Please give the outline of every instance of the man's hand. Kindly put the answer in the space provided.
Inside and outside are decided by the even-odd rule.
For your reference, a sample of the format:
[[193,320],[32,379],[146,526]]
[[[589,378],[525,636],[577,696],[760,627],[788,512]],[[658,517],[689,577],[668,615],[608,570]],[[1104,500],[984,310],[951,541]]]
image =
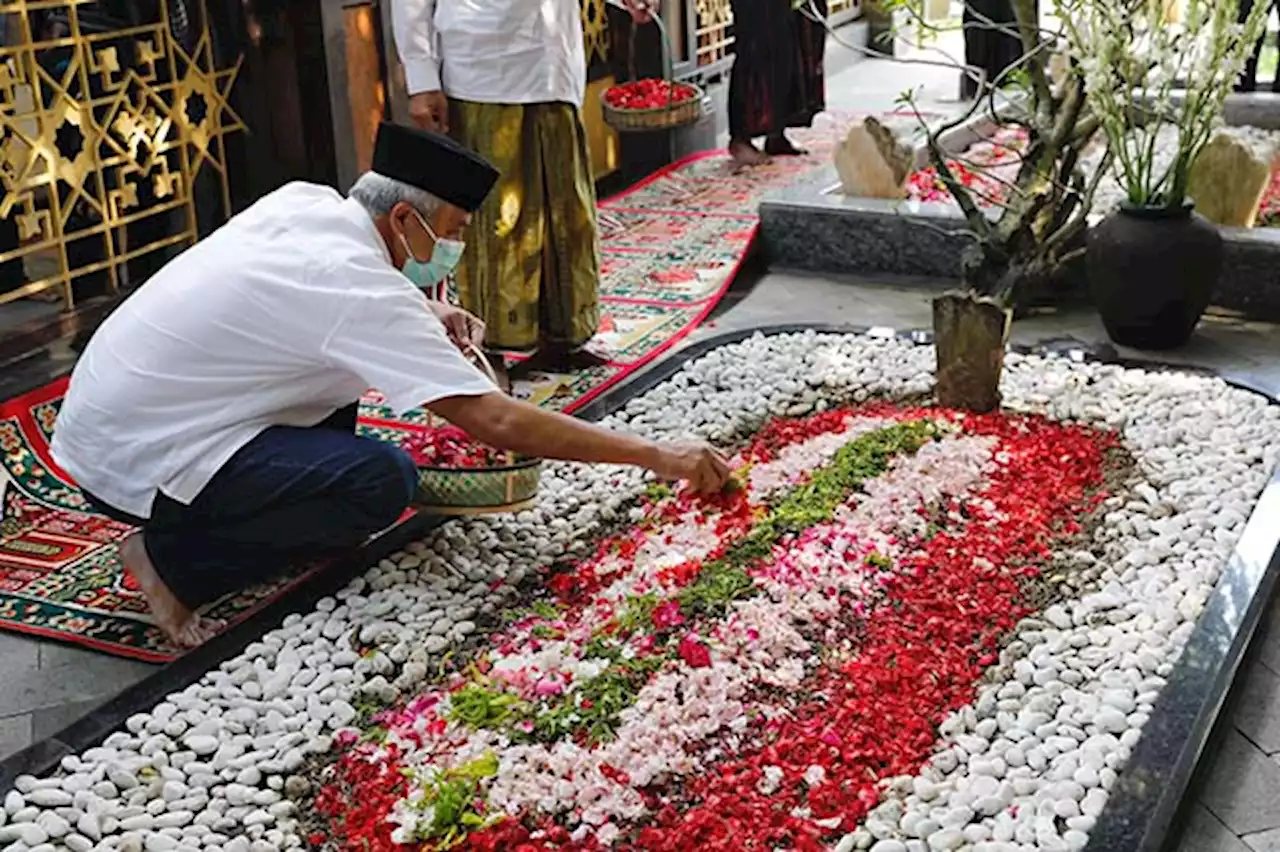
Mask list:
[[420,92],[409,97],[409,110],[411,118],[418,127],[427,130],[442,133],[448,133],[448,106],[447,99],[442,91]]
[[483,321],[462,309],[443,302],[429,301],[431,309],[443,324],[452,342],[461,350],[469,353],[472,348],[480,348],[484,343],[485,326]]
[[663,479],[687,481],[694,490],[705,493],[714,493],[723,489],[730,477],[730,468],[725,458],[712,448],[701,444],[660,446],[657,462],[652,469]]
[[718,452],[702,444],[655,444],[639,437],[613,431],[494,392],[477,396],[457,396],[438,399],[427,406],[430,411],[461,428],[484,444],[525,455],[551,459],[639,466],[651,469],[662,478],[687,481],[696,490],[713,493],[724,488],[730,476],[729,464]]
[[623,0],[624,4],[631,15],[634,22],[638,24],[642,24],[649,23],[659,8],[659,0]]

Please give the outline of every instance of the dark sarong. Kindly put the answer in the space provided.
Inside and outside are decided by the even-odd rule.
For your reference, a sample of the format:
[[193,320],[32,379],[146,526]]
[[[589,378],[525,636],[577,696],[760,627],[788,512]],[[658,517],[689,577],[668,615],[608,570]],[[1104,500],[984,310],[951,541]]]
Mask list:
[[[1252,92],[1256,90],[1258,66],[1266,39],[1265,28],[1264,33],[1254,46],[1241,77],[1236,86],[1236,91],[1245,92]],[[1239,0],[1238,21],[1242,24],[1246,22],[1253,8],[1255,0]],[[1275,11],[1280,11],[1280,0],[1258,0],[1267,4],[1269,8],[1268,15]],[[1271,90],[1280,94],[1280,73],[1277,73],[1271,84]]]
[[[825,109],[824,68],[825,28],[801,11],[792,11],[791,0],[730,0],[734,17],[735,59],[731,74],[729,97],[729,125],[732,138],[742,140],[781,133],[787,127],[811,126],[813,117]],[[814,0],[813,4],[823,17],[827,12],[827,0]]]
[[149,519],[136,518],[86,493],[85,498],[101,513],[121,523],[141,527],[148,555],[161,579],[181,602],[191,609],[284,572],[289,566],[340,553],[365,543],[370,536],[396,523],[417,489],[417,467],[402,450],[388,442],[356,436],[357,405],[352,404],[311,428],[272,426],[259,434],[230,458],[189,505],[158,493]]
[[[984,69],[987,84],[995,83],[1003,72],[1023,57],[1024,51],[1020,39],[1009,33],[991,28],[995,24],[1009,30],[1016,30],[1017,25],[1012,3],[1008,0],[965,0],[963,17],[966,65]],[[968,99],[977,94],[977,82],[965,74],[962,84],[962,95]]]

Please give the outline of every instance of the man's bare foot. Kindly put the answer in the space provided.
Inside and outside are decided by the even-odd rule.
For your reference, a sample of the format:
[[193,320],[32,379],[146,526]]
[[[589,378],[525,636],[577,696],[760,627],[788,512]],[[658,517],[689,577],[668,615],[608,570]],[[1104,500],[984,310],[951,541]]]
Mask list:
[[769,156],[757,148],[750,141],[740,140],[732,140],[729,146],[729,153],[739,167],[749,167],[761,165],[769,162]]
[[225,628],[225,623],[218,620],[206,618],[194,613],[178,600],[156,572],[146,551],[141,533],[133,533],[119,543],[119,551],[125,570],[137,580],[155,623],[175,645],[184,648],[192,648],[202,644]]
[[807,154],[807,150],[796,147],[783,133],[776,136],[771,136],[766,139],[764,149],[767,154],[773,156],[801,156]]
[[584,346],[576,348],[553,344],[543,344],[526,360],[512,367],[510,372],[513,379],[523,379],[536,372],[561,374],[580,372],[609,364],[609,358]]

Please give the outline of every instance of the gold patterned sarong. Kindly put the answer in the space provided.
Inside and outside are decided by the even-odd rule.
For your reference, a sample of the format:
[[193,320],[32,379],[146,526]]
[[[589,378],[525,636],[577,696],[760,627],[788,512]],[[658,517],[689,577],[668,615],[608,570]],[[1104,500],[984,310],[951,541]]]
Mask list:
[[596,200],[585,131],[577,108],[567,103],[497,104],[452,100],[450,104],[450,131],[456,140],[486,157],[502,175],[467,229],[466,248],[456,276],[461,305],[486,322],[486,341],[492,348],[522,350],[544,343],[578,346],[595,336],[599,322],[598,300],[600,255],[596,215]]

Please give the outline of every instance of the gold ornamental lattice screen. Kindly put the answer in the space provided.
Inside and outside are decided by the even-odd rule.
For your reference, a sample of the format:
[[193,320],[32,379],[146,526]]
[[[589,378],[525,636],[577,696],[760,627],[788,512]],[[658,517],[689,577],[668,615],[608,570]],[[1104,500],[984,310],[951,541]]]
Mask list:
[[710,65],[724,59],[731,53],[734,41],[733,32],[733,15],[730,0],[695,0],[696,24],[696,58],[698,66]]
[[584,33],[584,51],[588,67],[596,62],[605,63],[609,58],[609,36],[606,9],[606,0],[581,0],[581,11]]
[[152,21],[125,27],[88,23],[89,5],[85,0],[0,0],[8,34],[0,51],[0,181],[3,191],[0,219],[17,222],[18,245],[0,245],[0,263],[21,257],[28,282],[0,296],[0,303],[60,289],[66,308],[74,302],[73,281],[98,272],[111,291],[127,282],[126,264],[134,258],[196,241],[199,233],[195,196],[197,178],[219,184],[224,215],[231,212],[224,137],[245,127],[227,101],[240,66],[217,70],[206,15],[194,0],[178,27],[187,30],[181,43],[171,25],[167,0],[156,2]]

